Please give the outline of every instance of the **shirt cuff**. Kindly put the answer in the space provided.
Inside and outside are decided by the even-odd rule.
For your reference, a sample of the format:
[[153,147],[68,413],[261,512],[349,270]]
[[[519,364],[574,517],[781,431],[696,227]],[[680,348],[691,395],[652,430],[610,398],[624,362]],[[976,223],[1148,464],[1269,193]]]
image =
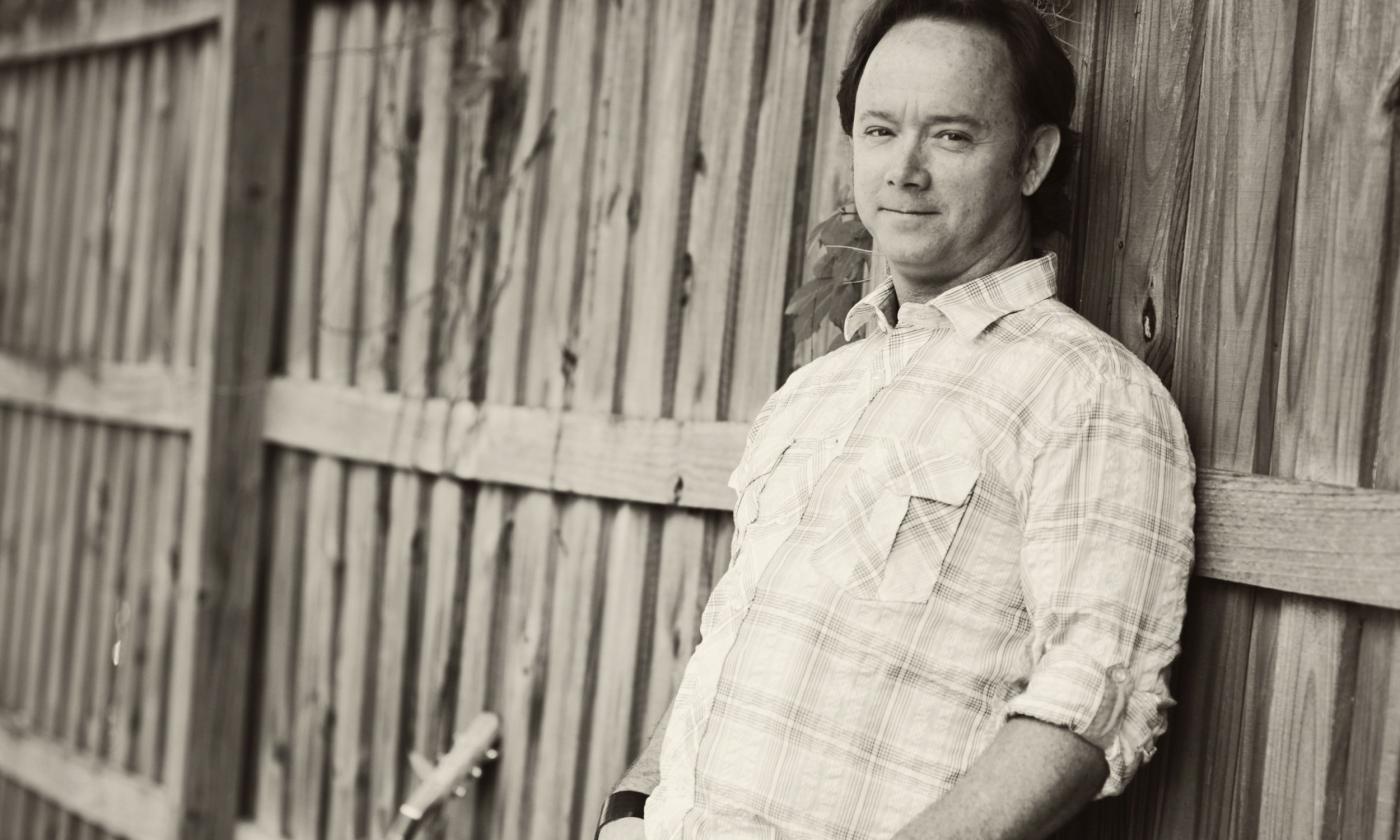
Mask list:
[[1164,710],[1172,704],[1159,670],[1135,673],[1126,663],[1107,662],[1081,649],[1067,646],[1049,649],[1035,668],[1025,691],[1011,700],[1006,708],[1006,716],[1025,716],[1072,731],[1102,750],[1110,772],[1096,799],[1119,794],[1141,765],[1153,755],[1155,739],[1165,730]]

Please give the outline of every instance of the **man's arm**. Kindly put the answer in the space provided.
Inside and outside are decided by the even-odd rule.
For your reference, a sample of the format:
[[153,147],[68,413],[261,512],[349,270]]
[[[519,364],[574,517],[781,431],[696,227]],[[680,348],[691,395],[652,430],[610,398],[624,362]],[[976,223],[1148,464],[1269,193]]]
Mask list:
[[987,749],[949,792],[918,815],[894,837],[898,840],[1039,840],[1065,823],[1099,792],[1109,772],[1102,750],[1068,730],[1030,718],[1011,717]]
[[[614,787],[613,791],[630,790],[650,794],[659,783],[659,760],[661,747],[674,704],[674,697],[658,723],[645,747]],[[599,835],[599,840],[639,840],[645,836],[643,819],[628,818],[615,821],[603,827]]]
[[658,722],[647,744],[612,790],[630,790],[650,794],[659,783],[659,761],[661,746],[674,703],[674,697]]

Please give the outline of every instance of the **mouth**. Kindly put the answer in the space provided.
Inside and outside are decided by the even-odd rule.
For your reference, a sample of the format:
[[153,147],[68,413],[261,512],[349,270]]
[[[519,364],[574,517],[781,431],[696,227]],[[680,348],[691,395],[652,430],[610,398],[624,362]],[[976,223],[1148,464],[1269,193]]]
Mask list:
[[938,215],[940,211],[932,210],[902,210],[894,208],[881,208],[882,211],[899,215],[912,216],[921,216]]

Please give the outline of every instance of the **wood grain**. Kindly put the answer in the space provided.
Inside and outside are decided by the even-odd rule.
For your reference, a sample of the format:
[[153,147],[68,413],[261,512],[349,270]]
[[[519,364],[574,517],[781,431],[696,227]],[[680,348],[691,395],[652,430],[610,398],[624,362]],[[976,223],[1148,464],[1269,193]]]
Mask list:
[[181,811],[170,836],[204,832],[217,838],[230,835],[239,802],[226,792],[237,789],[243,777],[251,633],[246,632],[254,603],[257,564],[246,561],[260,549],[264,460],[258,428],[263,412],[260,393],[250,386],[266,377],[273,336],[272,327],[278,268],[283,264],[285,153],[290,139],[292,14],[285,5],[241,1],[225,4],[220,29],[220,109],[217,115],[206,245],[214,277],[200,303],[195,356],[203,375],[190,437],[180,544],[181,566],[172,636],[170,695],[162,776]]
[[803,145],[795,155],[790,138],[803,135],[809,99],[816,95],[809,76],[821,69],[812,66],[816,24],[824,14],[825,3],[813,4],[803,0],[779,0],[772,4],[772,17],[764,35],[761,104],[753,117],[751,190],[745,211],[744,246],[733,319],[728,372],[729,390],[722,402],[720,416],[731,419],[752,418],[779,384],[779,370],[770,353],[780,339],[786,295],[800,269],[800,255],[807,214],[805,195],[808,187],[810,146]]
[[258,826],[273,836],[283,836],[288,830],[288,802],[293,776],[295,725],[298,715],[296,694],[301,627],[300,607],[303,602],[303,558],[306,552],[307,485],[310,458],[302,453],[276,449],[271,470],[270,536],[264,591],[266,602],[266,621],[260,671],[262,694],[258,711],[258,735],[255,807],[253,817]]
[[[0,721],[0,773],[32,792],[117,834],[134,838],[166,836],[174,817],[174,805],[167,792],[148,781],[128,775],[57,745],[45,738],[32,735],[10,720]],[[32,837],[48,836],[37,832]]]
[[144,42],[161,40],[194,29],[213,26],[219,22],[224,6],[217,0],[181,0],[177,3],[141,0],[135,3],[105,4],[86,8],[86,14],[76,13],[70,5],[66,14],[43,14],[37,9],[27,9],[16,19],[12,14],[0,34],[0,64],[10,64],[94,53],[98,50],[132,46]]
[[296,203],[291,251],[290,286],[286,308],[283,364],[288,375],[298,378],[310,378],[316,370],[316,339],[319,333],[321,268],[325,243],[323,227],[328,200],[328,166],[332,138],[336,136],[331,124],[332,108],[336,98],[339,44],[345,15],[339,5],[317,2],[312,8],[305,75],[296,189]]

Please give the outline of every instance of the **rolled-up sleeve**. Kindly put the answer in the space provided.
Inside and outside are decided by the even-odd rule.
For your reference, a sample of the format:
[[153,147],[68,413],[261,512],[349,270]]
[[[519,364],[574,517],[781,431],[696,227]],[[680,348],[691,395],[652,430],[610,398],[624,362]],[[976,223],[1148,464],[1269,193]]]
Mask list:
[[1173,703],[1167,687],[1168,667],[1178,653],[1187,586],[1193,555],[1194,467],[1180,415],[1164,390],[1152,383],[1111,379],[1103,381],[1052,425],[1032,465],[1024,499],[1026,516],[1021,561],[1024,594],[1032,625],[1031,651],[1032,669],[1025,690],[1010,701],[1006,711],[1067,728],[1103,749],[1110,770],[1099,796],[1117,795],[1152,753],[1156,739],[1166,730],[1166,711]]

